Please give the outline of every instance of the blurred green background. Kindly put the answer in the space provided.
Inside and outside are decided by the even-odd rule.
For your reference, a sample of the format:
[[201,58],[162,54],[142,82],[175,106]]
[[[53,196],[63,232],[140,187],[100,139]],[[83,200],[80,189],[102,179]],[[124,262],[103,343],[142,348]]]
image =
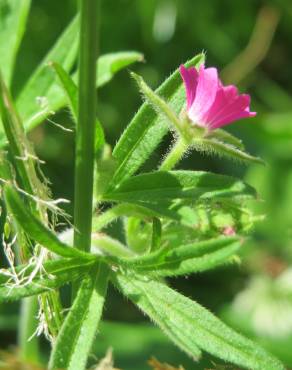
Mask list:
[[[290,266],[292,257],[292,34],[292,0],[257,1],[252,0],[106,0],[102,5],[100,53],[124,50],[137,50],[144,54],[146,62],[133,67],[153,88],[163,81],[178,65],[203,50],[207,53],[207,66],[218,66],[224,82],[238,84],[240,89],[252,95],[252,108],[259,113],[255,119],[239,122],[229,127],[231,132],[242,139],[251,153],[259,155],[267,162],[267,166],[245,167],[223,159],[206,157],[193,153],[180,164],[181,168],[202,169],[244,177],[258,189],[261,199],[256,208],[257,213],[267,215],[264,221],[257,223],[250,239],[244,244],[241,264],[214,270],[213,272],[182,279],[171,280],[170,284],[222,317],[227,323],[260,342],[292,369],[292,270]],[[95,355],[101,359],[108,347],[113,347],[116,366],[121,369],[138,370],[150,369],[146,361],[152,356],[176,366],[181,364],[187,369],[215,368],[213,360],[195,365],[175,348],[164,336],[147,324],[146,320],[130,303],[125,301],[115,291],[110,291],[110,298],[106,306],[105,317],[109,322],[103,325],[97,338]],[[76,12],[76,0],[33,0],[27,29],[20,51],[13,83],[13,91],[15,95]],[[38,154],[46,163],[43,170],[51,182],[54,196],[72,200],[74,147],[73,135],[60,129],[49,122],[45,122],[30,134]],[[113,145],[141,103],[140,95],[127,72],[123,71],[117,75],[111,83],[98,92],[98,113],[106,132],[108,142]],[[16,342],[15,329],[18,309],[16,305],[0,306],[1,347],[6,349]],[[53,120],[67,127],[72,127],[70,115],[66,110],[55,116]],[[166,140],[153,159],[157,161],[169,144]],[[114,224],[114,232],[119,233],[119,224]],[[65,209],[72,215],[72,205]]]

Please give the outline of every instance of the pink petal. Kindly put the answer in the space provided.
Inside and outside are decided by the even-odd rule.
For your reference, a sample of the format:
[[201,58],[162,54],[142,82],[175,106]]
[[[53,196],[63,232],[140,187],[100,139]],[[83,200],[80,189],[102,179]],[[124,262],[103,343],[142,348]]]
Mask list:
[[249,110],[250,100],[250,96],[245,94],[235,96],[231,99],[228,100],[228,94],[226,95],[226,91],[223,91],[224,98],[222,100],[222,93],[217,95],[221,96],[217,98],[221,100],[222,108],[218,110],[216,114],[210,116],[210,120],[208,124],[211,129],[214,129],[223,126],[241,118],[248,117],[252,116]]
[[187,111],[190,108],[195,98],[197,85],[198,83],[198,73],[195,67],[188,68],[188,69],[183,66],[185,65],[181,65],[180,68],[180,73],[185,85],[186,94],[187,100]]
[[230,115],[223,118],[219,120],[215,123],[212,125],[212,129],[216,129],[224,126],[234,122],[235,121],[245,118],[248,118],[256,116],[256,112],[251,112],[248,110],[243,111],[230,113]]
[[190,108],[188,113],[191,120],[200,124],[204,123],[202,119],[209,110],[214,102],[217,92],[219,85],[218,73],[216,68],[209,68],[205,69],[204,66],[200,66],[198,81],[195,98],[191,107]]
[[218,89],[216,97],[214,102],[212,106],[203,119],[205,123],[210,129],[214,129],[228,124],[239,119],[247,117],[252,117],[255,115],[253,113],[249,112],[250,96],[245,94],[239,95],[235,86],[231,85],[229,86],[223,86]]
[[238,92],[236,87],[232,85],[224,87],[220,81],[220,86],[218,90],[214,101],[212,105],[202,118],[202,119],[206,126],[210,128],[212,127],[212,123],[216,122],[218,118],[220,118],[224,113],[229,106],[234,103],[234,102],[238,96]]
[[187,98],[187,110],[189,118],[196,124],[206,127],[211,130],[224,126],[240,119],[255,116],[256,112],[250,112],[249,106],[250,104],[250,96],[246,94],[239,95],[237,88],[234,85],[224,86],[218,77],[218,73],[216,68],[209,68],[205,69],[204,65],[201,66],[198,72],[193,68],[186,69],[183,65],[179,69],[185,85]]

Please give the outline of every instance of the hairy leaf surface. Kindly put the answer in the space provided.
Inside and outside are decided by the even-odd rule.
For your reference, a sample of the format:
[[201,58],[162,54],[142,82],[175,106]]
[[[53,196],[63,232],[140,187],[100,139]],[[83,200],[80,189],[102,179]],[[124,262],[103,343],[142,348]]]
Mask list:
[[86,368],[87,359],[95,336],[102,312],[107,289],[108,277],[108,273],[107,269],[104,265],[100,265],[96,268],[93,268],[90,274],[85,277],[82,282],[72,307],[67,316],[63,324],[60,332],[54,345],[49,364],[49,370],[65,369],[70,370],[82,370]]
[[[149,103],[145,102],[138,111],[126,129],[113,150],[113,155],[117,163],[117,168],[110,186],[112,188],[119,184],[125,179],[129,177],[136,172],[143,163],[144,163],[159,144],[168,131],[169,127],[165,119],[158,114]],[[166,100],[176,113],[179,113],[185,104],[185,93],[181,78],[178,69],[156,90],[156,93]],[[186,63],[186,67],[194,66],[198,67],[204,60],[204,55],[200,54]]]
[[142,277],[136,276],[126,276],[120,274],[116,276],[116,282],[123,293],[127,296],[159,326],[170,338],[175,343],[192,357],[197,359],[200,353],[199,348],[212,354],[226,361],[248,369],[260,370],[264,369],[269,370],[283,370],[284,368],[280,362],[269,354],[258,345],[250,340],[245,338],[227,326],[206,309],[197,303],[182,295],[176,292],[164,284],[160,282],[152,280],[147,280]]

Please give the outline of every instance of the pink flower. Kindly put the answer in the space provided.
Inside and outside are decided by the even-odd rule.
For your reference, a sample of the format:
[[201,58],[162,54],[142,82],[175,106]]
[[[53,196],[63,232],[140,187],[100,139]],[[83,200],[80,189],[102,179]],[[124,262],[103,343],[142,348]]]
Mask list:
[[190,120],[197,125],[213,130],[229,124],[239,119],[256,116],[256,112],[250,112],[250,96],[246,94],[239,94],[237,88],[233,85],[223,86],[218,76],[217,68],[205,68],[203,64],[198,71],[193,67],[187,69],[181,64],[180,73],[185,85],[187,101],[187,113]]
[[223,235],[227,236],[231,236],[236,235],[236,233],[233,227],[229,226],[228,226],[224,228],[223,231]]

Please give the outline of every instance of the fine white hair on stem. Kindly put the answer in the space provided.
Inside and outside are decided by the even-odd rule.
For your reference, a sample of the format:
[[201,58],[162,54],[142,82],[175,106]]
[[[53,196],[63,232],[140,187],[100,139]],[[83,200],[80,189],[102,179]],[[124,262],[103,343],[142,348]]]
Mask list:
[[60,124],[56,122],[51,119],[48,118],[45,120],[57,127],[61,129],[66,132],[70,132],[70,133],[74,132],[74,129],[67,128]]
[[[63,211],[56,205],[63,203],[67,204],[71,202],[70,201],[64,198],[60,198],[53,200],[45,200],[31,194],[18,187],[15,183],[14,185],[15,189],[20,193],[33,200],[38,204],[45,205],[49,210],[57,212],[63,214]],[[11,181],[0,178],[0,182],[7,184],[11,184]]]
[[17,234],[15,235],[11,241],[12,242],[8,242],[5,240],[5,236],[3,233],[2,237],[2,241],[4,253],[8,262],[9,266],[11,270],[11,277],[17,285],[18,283],[19,285],[20,281],[16,272],[15,267],[15,257],[13,252],[12,247],[15,243],[17,239]]
[[30,340],[36,336],[39,336],[43,334],[46,338],[47,339],[52,343],[54,339],[52,335],[50,333],[49,327],[47,323],[47,321],[43,308],[42,309],[43,304],[42,300],[40,296],[38,296],[39,304],[39,310],[37,315],[38,325],[35,331],[31,336],[29,339]]
[[40,159],[35,155],[31,153],[26,149],[24,151],[24,156],[20,157],[21,156],[16,156],[14,157],[18,160],[27,161],[31,159],[38,162],[42,164],[46,164],[44,163],[46,162]]

